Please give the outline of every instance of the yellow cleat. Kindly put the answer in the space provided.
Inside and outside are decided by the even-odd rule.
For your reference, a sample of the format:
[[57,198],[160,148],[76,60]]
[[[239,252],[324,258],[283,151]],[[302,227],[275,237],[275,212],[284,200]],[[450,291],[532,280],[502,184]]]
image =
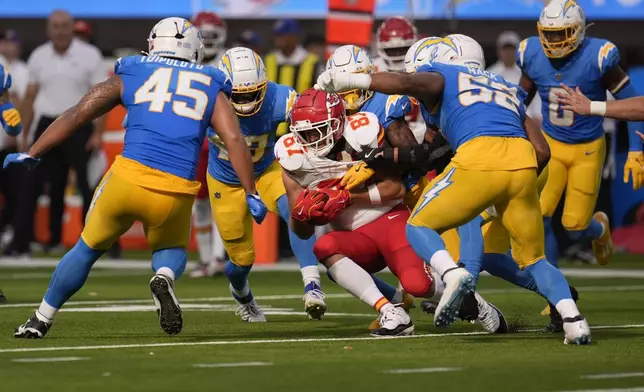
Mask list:
[[614,252],[614,246],[610,230],[609,219],[607,215],[603,212],[596,212],[593,216],[593,218],[601,223],[604,228],[604,232],[600,238],[592,241],[592,246],[595,257],[600,265],[605,265],[609,263]]
[[550,316],[550,308],[549,304],[546,304],[546,307],[540,312],[540,316],[545,317],[546,317]]
[[[407,293],[403,291],[402,290],[403,297],[402,301],[401,306],[408,314],[410,310],[410,309],[414,307],[414,300],[412,296]],[[380,317],[378,317],[369,324],[368,330],[371,332],[381,327],[380,324]]]

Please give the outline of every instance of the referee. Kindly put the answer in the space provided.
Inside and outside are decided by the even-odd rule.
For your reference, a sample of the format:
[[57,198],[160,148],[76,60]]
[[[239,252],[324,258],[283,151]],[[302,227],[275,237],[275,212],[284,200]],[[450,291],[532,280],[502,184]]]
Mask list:
[[[49,41],[34,50],[28,60],[29,75],[30,79],[22,109],[24,125],[20,151],[25,151],[32,140],[36,140],[59,115],[77,103],[84,94],[95,84],[104,80],[107,76],[100,51],[91,45],[74,38],[74,22],[72,16],[66,11],[59,10],[51,13],[47,23],[47,33]],[[83,199],[84,215],[88,210],[93,192],[88,183],[87,164],[93,150],[100,148],[102,135],[105,125],[105,117],[93,123],[85,126],[67,140],[44,155],[41,164],[32,172],[24,172],[19,204],[15,218],[15,236],[8,253],[16,255],[29,254],[29,243],[33,236],[33,221],[37,199],[42,191],[45,182],[49,182],[50,210],[50,241],[45,247],[45,251],[60,245],[64,207],[64,195],[70,167],[76,171],[78,187]],[[29,137],[32,123],[36,124],[33,138]]]

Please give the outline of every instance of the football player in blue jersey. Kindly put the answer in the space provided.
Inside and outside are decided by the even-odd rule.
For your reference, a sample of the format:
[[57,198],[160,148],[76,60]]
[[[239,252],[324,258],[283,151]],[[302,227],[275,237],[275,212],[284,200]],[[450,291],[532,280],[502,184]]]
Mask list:
[[[593,100],[605,101],[607,90],[620,100],[638,95],[628,77],[619,65],[619,50],[610,41],[584,36],[587,28],[583,9],[575,0],[553,0],[543,9],[538,22],[539,37],[531,37],[521,42],[517,50],[517,63],[523,72],[520,84],[528,93],[525,103],[529,104],[536,93],[542,98],[543,130],[550,146],[552,158],[549,165],[549,177],[540,199],[546,233],[546,251],[548,260],[556,266],[558,253],[556,239],[551,227],[551,219],[564,191],[565,195],[562,224],[573,239],[591,238],[595,257],[600,265],[608,264],[613,253],[613,247],[608,218],[604,212],[593,213],[597,199],[606,146],[601,118],[575,114],[558,103],[558,93],[563,92],[560,83],[579,88]],[[644,183],[642,144],[635,132],[636,128],[642,129],[641,124],[630,122],[629,127],[630,151],[624,169],[624,182],[633,177],[633,189],[639,189]]]
[[[286,192],[282,180],[282,170],[273,153],[278,125],[289,120],[291,110],[297,96],[295,90],[290,87],[268,81],[265,66],[258,54],[247,48],[238,47],[228,50],[222,57],[218,67],[232,80],[232,94],[230,99],[251,152],[258,189],[271,212],[277,212],[286,222],[290,222],[290,213]],[[240,180],[231,166],[228,153],[217,136],[209,132],[211,144],[209,155],[208,184],[214,218],[230,259],[225,270],[229,280],[231,293],[240,306],[237,312],[245,322],[263,322],[267,320],[254,299],[247,278],[255,259],[252,218],[248,215]],[[313,253],[314,237],[303,241],[289,229],[289,237],[293,251],[299,262],[305,288],[305,309],[310,319],[321,319],[326,309],[325,298],[320,285],[320,276],[317,264],[318,260]]]
[[[128,118],[123,152],[116,159],[95,192],[81,237],[76,244],[58,263],[42,303],[33,316],[15,331],[16,338],[43,338],[51,326],[56,313],[68,299],[82,287],[93,264],[136,220],[143,223],[147,240],[152,250],[152,267],[155,273],[150,282],[150,287],[162,330],[171,335],[180,333],[183,323],[181,310],[173,289],[174,281],[180,277],[186,265],[192,206],[200,185],[195,179],[197,161],[207,128],[212,126],[228,149],[231,162],[239,176],[251,215],[260,223],[268,210],[256,193],[251,156],[228,98],[232,90],[228,76],[215,68],[201,65],[203,45],[199,31],[187,20],[180,18],[168,18],[158,22],[149,35],[149,56],[132,56],[117,60],[114,76],[92,88],[79,103],[61,115],[25,153],[12,154],[5,159],[4,166],[14,163],[34,167],[42,154],[72,135],[79,127],[99,117],[121,103],[127,108]],[[238,217],[230,217],[232,225]]]
[[423,196],[411,215],[406,233],[415,251],[441,275],[446,285],[444,295],[435,309],[435,326],[444,327],[452,324],[465,297],[474,287],[474,278],[462,268],[455,266],[455,262],[446,250],[440,233],[469,222],[491,205],[495,206],[502,223],[510,233],[512,253],[520,268],[528,271],[535,281],[538,289],[560,312],[564,319],[565,343],[588,344],[591,340],[590,328],[573,300],[566,280],[562,273],[548,262],[544,254],[544,238],[537,184],[537,162],[535,149],[526,136],[538,132],[525,112],[523,101],[525,93],[521,88],[506,81],[501,77],[478,68],[461,65],[447,65],[451,60],[437,57],[450,53],[432,49],[431,58],[438,59],[442,63],[429,63],[418,68],[414,74],[379,73],[373,74],[351,74],[326,71],[318,78],[316,87],[330,92],[357,89],[367,89],[390,94],[402,94],[414,97],[430,112],[434,123],[439,125],[448,142],[456,152],[450,168],[437,177],[433,183],[425,189]]

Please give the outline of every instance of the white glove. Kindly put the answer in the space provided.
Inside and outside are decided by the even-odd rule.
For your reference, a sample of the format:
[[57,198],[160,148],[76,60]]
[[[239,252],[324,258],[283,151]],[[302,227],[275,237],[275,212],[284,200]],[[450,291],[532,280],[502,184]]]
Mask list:
[[358,74],[343,72],[337,72],[333,70],[325,70],[318,78],[314,88],[318,90],[322,90],[328,92],[339,92],[357,89],[362,90],[368,90],[371,83],[371,76],[367,74]]

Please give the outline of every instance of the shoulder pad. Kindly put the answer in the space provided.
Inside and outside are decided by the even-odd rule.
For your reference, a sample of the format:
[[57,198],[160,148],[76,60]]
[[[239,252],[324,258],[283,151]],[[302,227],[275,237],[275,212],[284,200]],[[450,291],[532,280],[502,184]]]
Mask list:
[[293,134],[287,133],[289,134],[284,135],[275,143],[274,150],[274,154],[277,160],[284,169],[288,171],[295,171],[303,167],[305,160],[304,151]]
[[378,148],[384,139],[384,130],[380,124],[376,115],[368,112],[359,112],[347,118],[343,135],[347,143],[357,152],[361,152],[363,147]]
[[225,73],[219,69],[211,66],[206,66],[209,72],[215,81],[219,86],[219,90],[223,92],[228,96],[232,95],[232,82],[229,76]]
[[386,102],[386,108],[385,112],[387,118],[402,118],[411,111],[411,105],[410,101],[408,97],[404,95],[389,95]]
[[522,70],[526,70],[530,66],[530,62],[536,50],[542,50],[540,40],[538,37],[533,36],[525,39],[521,42],[517,48],[516,55],[516,63]]
[[117,59],[115,63],[114,70],[114,74],[121,74],[125,72],[130,66],[136,62],[136,57],[138,56],[129,56],[125,57],[122,57]]
[[612,42],[605,40],[597,40],[598,51],[597,52],[597,61],[598,67],[601,73],[602,74],[619,64],[620,58],[619,50],[617,48]]
[[288,86],[271,82],[269,82],[269,89],[271,84],[272,84],[275,89],[274,100],[275,98],[275,111],[274,115],[275,119],[280,122],[287,121],[290,119],[291,111],[295,102],[297,95],[296,91],[292,88]]

